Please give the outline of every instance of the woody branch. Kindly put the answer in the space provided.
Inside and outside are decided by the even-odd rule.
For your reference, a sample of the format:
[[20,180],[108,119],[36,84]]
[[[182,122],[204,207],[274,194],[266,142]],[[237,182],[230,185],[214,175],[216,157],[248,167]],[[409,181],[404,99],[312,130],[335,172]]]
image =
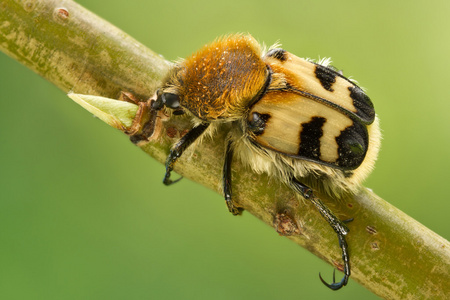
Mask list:
[[[138,98],[146,99],[154,93],[169,66],[168,62],[115,27],[73,2],[65,0],[63,6],[56,0],[32,1],[28,2],[5,0],[0,3],[0,49],[7,54],[42,76],[64,91],[82,94],[99,95],[117,100],[122,91],[130,92]],[[429,298],[443,298],[449,294],[450,243],[380,198],[368,189],[362,189],[357,195],[347,197],[338,204],[324,194],[318,196],[343,219],[354,218],[347,239],[351,249],[352,269],[352,278],[379,296],[390,299],[402,299],[406,297]],[[292,240],[338,268],[342,267],[339,250],[334,233],[310,203],[299,203],[294,193],[287,187],[276,182],[266,183],[271,180],[265,175],[253,174],[238,162],[234,162],[233,173],[233,189],[236,201],[248,211]],[[188,149],[189,164],[183,157],[178,161],[174,171],[217,192],[221,176],[221,161],[216,158],[222,156],[225,148],[223,142],[226,133],[220,131],[215,141],[205,140],[202,148]],[[173,141],[173,132],[178,133],[188,129],[189,123],[168,120],[162,124],[162,130],[156,139],[139,147],[159,162],[164,162]]]

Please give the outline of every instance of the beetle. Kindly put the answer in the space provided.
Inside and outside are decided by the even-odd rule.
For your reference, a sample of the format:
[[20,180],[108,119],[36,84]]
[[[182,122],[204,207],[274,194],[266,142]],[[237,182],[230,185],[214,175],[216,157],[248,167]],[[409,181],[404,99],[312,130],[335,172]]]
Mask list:
[[345,237],[349,231],[344,221],[339,220],[314,193],[315,188],[337,198],[344,193],[355,193],[372,170],[378,153],[381,138],[378,119],[371,100],[357,84],[329,65],[328,59],[316,62],[298,57],[280,48],[272,47],[266,52],[251,35],[236,34],[223,37],[207,45],[185,60],[175,64],[157,93],[156,101],[152,105],[153,111],[167,110],[176,115],[186,114],[192,118],[195,126],[174,144],[166,161],[166,169],[163,184],[170,185],[178,181],[170,178],[174,165],[185,149],[200,137],[207,134],[213,135],[217,127],[226,126],[229,131],[223,166],[223,194],[229,210],[235,216],[243,210],[235,204],[232,196],[231,163],[233,156],[237,156],[257,173],[265,172],[285,183],[303,198],[311,201],[337,234],[344,264],[344,277],[338,282],[327,283],[320,277],[323,283],[334,291],[346,285],[351,272],[348,246]]

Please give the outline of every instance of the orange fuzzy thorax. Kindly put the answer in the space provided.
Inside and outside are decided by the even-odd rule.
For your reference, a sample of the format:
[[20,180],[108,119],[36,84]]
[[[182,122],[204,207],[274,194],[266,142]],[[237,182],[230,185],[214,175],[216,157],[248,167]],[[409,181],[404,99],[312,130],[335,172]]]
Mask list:
[[181,71],[178,79],[181,84],[179,91],[182,106],[201,119],[210,121],[217,119],[233,119],[241,117],[248,108],[249,104],[262,88],[267,78],[267,68],[261,57],[261,50],[259,44],[250,35],[233,35],[218,40],[206,46],[184,61],[180,67]]

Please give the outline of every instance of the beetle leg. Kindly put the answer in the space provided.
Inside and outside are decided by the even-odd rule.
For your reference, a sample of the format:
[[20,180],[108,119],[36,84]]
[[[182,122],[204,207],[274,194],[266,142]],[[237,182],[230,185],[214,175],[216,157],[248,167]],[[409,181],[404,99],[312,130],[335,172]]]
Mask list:
[[225,159],[223,169],[223,191],[225,199],[228,209],[233,215],[237,215],[241,214],[242,210],[235,206],[235,205],[232,199],[231,176],[231,165],[233,154],[233,150],[231,146],[231,141],[228,141],[226,148]]
[[181,177],[173,182],[170,178],[170,174],[173,169],[175,163],[177,159],[181,156],[185,149],[191,145],[208,127],[210,123],[201,123],[201,124],[193,128],[188,132],[173,146],[167,159],[165,164],[166,168],[166,172],[163,181],[164,185],[170,185],[177,182],[183,178]]
[[348,246],[345,239],[345,235],[349,232],[349,230],[343,221],[339,220],[323,202],[318,198],[314,195],[312,189],[301,183],[294,178],[291,178],[290,182],[292,187],[302,195],[306,199],[312,202],[336,233],[338,237],[340,247],[342,251],[342,257],[344,264],[344,276],[339,282],[335,282],[335,277],[333,274],[333,283],[329,284],[324,281],[319,272],[319,276],[322,282],[328,287],[333,290],[337,290],[346,285],[348,281],[350,274],[350,267]]

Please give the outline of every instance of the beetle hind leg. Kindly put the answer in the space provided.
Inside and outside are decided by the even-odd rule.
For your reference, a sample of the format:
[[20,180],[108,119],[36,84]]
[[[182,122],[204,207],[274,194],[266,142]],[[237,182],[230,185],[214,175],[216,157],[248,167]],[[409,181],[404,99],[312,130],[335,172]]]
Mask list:
[[[344,264],[344,275],[342,279],[338,282],[335,281],[335,275],[333,272],[333,282],[329,284],[325,282],[319,273],[320,280],[329,288],[333,290],[337,290],[341,288],[347,284],[350,273],[350,263],[348,247],[345,237],[349,230],[343,221],[339,220],[323,202],[318,198],[314,195],[312,189],[301,183],[294,178],[290,178],[290,185],[306,199],[312,202],[336,233],[338,237],[339,243],[342,253],[342,257]],[[346,221],[349,223],[352,219]]]
[[346,285],[348,281],[348,279],[350,275],[350,269],[349,260],[348,247],[344,236],[340,234],[338,234],[339,242],[339,244],[342,250],[342,257],[344,261],[344,275],[342,279],[338,282],[336,282],[335,277],[335,270],[334,268],[333,275],[333,281],[330,285],[323,279],[320,273],[319,272],[319,277],[323,284],[327,286],[329,288],[333,290],[337,290]]

